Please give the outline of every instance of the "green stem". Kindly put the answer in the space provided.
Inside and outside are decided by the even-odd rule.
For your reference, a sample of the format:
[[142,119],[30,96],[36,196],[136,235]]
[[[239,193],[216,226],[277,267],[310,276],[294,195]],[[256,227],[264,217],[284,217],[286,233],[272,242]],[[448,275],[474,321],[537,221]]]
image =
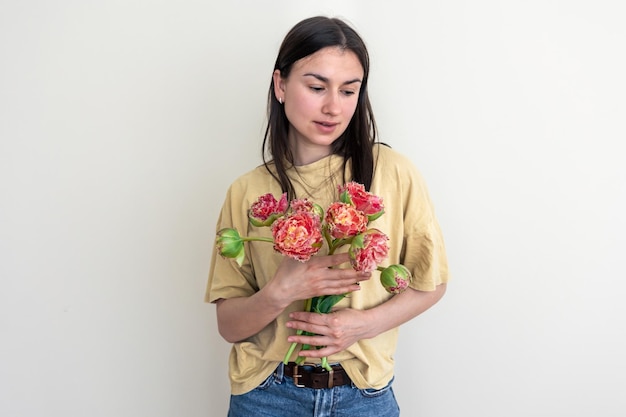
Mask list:
[[[290,361],[289,360],[297,345],[297,343],[293,342],[295,343],[292,343],[283,360],[283,363],[286,364]],[[298,334],[297,332],[296,334]]]
[[260,241],[272,243],[274,242],[273,238],[265,237],[241,237],[241,240],[245,242],[248,241]]
[[333,243],[329,243],[329,255],[335,254],[334,253],[337,248],[338,248],[347,244],[351,244],[354,238],[355,237],[348,237],[350,238],[338,239],[337,239],[331,242]]
[[329,232],[327,227],[323,227],[323,235],[326,241],[330,251],[331,249],[332,251],[332,239]]
[[[301,365],[304,362],[305,358],[304,356],[298,356],[295,361],[295,362],[297,365]],[[302,348],[302,350],[308,350],[310,349],[310,345],[303,345]]]
[[332,369],[328,362],[328,361],[327,357],[322,357],[321,360],[321,366],[325,369],[330,372]]
[[[287,352],[283,360],[283,363],[286,364],[288,363],[290,358],[294,351],[298,343],[297,342],[293,342]],[[310,298],[305,301],[304,311],[309,312],[311,311],[312,303],[312,298]],[[296,331],[296,335],[302,335],[303,331],[303,330],[299,329]],[[297,360],[300,360],[301,357],[298,357]]]

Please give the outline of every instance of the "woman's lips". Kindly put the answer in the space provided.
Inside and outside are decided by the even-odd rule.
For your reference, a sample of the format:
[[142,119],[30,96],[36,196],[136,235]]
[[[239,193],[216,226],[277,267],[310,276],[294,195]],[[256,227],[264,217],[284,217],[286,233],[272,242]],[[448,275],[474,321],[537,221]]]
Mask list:
[[316,125],[318,130],[324,133],[332,133],[335,129],[339,123],[333,122],[316,121],[315,124]]

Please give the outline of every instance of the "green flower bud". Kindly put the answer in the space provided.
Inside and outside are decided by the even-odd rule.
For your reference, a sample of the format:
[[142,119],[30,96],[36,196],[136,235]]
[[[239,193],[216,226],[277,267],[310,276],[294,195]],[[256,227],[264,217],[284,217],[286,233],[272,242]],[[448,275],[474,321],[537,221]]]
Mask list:
[[216,245],[218,252],[222,257],[227,258],[235,259],[239,266],[241,266],[245,257],[244,242],[238,231],[236,229],[226,228],[217,232]]
[[381,283],[387,292],[394,294],[398,294],[406,290],[412,278],[410,271],[404,266],[400,264],[396,264],[388,267],[383,270],[380,275],[380,279]]

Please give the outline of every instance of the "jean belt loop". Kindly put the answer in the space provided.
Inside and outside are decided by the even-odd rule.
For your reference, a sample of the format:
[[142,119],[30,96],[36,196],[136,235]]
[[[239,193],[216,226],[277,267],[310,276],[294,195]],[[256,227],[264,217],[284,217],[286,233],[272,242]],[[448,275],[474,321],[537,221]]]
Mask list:
[[282,362],[281,361],[274,373],[276,382],[281,383],[283,382],[284,378],[284,363]]

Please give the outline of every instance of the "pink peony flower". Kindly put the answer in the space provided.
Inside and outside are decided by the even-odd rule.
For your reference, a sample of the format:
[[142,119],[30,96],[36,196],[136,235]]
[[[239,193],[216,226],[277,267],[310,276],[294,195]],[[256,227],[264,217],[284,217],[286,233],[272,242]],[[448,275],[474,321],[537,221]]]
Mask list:
[[387,256],[389,248],[387,244],[388,238],[384,233],[376,229],[370,229],[358,236],[353,240],[349,250],[350,258],[350,262],[353,268],[358,271],[372,271],[377,269],[377,265],[384,260]]
[[325,220],[328,226],[328,230],[331,236],[336,239],[342,239],[355,236],[365,231],[367,227],[368,220],[364,213],[353,206],[349,204],[340,202],[334,202],[329,207],[326,213]]
[[279,218],[272,224],[272,231],[274,243],[274,249],[282,254],[293,258],[303,262],[308,260],[310,257],[318,252],[322,246],[322,235],[320,218],[315,213],[304,211],[299,212],[295,212],[290,215]]
[[366,191],[364,186],[356,182],[349,182],[338,187],[341,198],[341,201],[345,203],[351,203],[359,210],[365,213],[368,217],[370,221],[379,218],[384,212],[384,207],[382,198]]
[[381,272],[380,281],[387,292],[394,294],[398,294],[406,290],[412,278],[410,271],[403,265],[399,264],[395,264],[386,268]]
[[259,197],[251,206],[248,212],[248,215],[250,223],[257,227],[270,226],[276,219],[284,214],[288,207],[287,194],[283,193],[279,202],[270,192]]
[[315,214],[322,218],[323,214],[323,209],[318,204],[314,203],[304,197],[303,199],[295,199],[290,202],[290,207],[293,212],[310,212]]

